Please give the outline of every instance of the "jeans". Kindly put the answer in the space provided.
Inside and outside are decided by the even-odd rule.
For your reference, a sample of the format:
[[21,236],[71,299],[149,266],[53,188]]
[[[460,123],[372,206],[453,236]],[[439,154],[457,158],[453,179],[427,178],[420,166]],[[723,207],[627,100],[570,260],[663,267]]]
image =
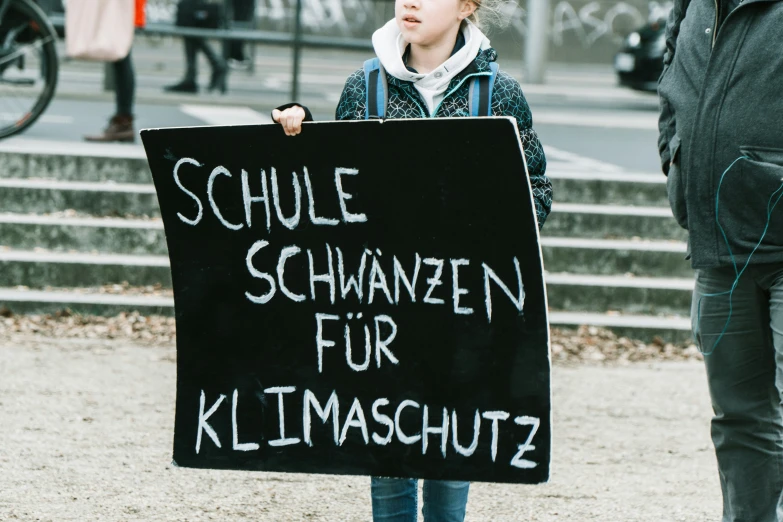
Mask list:
[[695,338],[705,355],[705,363],[714,414],[711,431],[716,453],[723,498],[723,522],[783,522],[783,416],[781,412],[781,391],[783,387],[783,263],[749,266],[742,275],[731,297],[732,312],[729,321],[729,295],[705,296],[725,292],[730,289],[736,278],[734,268],[727,267],[697,270],[692,310],[692,325]]
[[[417,507],[418,481],[414,479],[397,479],[372,477],[371,483],[373,522],[417,522]],[[460,522],[464,520],[468,498],[469,482],[424,480],[423,489],[423,513],[425,522]]]

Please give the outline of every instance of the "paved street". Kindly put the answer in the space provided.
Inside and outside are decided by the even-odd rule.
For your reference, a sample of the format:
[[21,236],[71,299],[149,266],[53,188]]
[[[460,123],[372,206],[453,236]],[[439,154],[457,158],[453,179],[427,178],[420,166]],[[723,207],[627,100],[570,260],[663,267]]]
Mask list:
[[[521,57],[500,56],[501,66],[523,82],[523,88],[533,111],[534,125],[545,145],[618,166],[633,172],[659,172],[656,145],[657,98],[652,94],[635,92],[616,86],[614,74],[609,66],[551,64],[546,85],[524,84]],[[257,47],[254,72],[232,71],[228,94],[171,95],[163,92],[162,87],[179,79],[182,73],[182,57],[178,40],[144,37],[137,39],[133,53],[137,77],[137,128],[214,124],[267,123],[271,109],[290,100],[291,54],[288,48],[268,46]],[[62,64],[57,97],[39,122],[24,135],[23,139],[69,141],[80,141],[83,135],[100,130],[113,110],[113,93],[103,91],[104,65],[99,63],[67,61]],[[330,119],[347,75],[360,66],[368,53],[324,50],[307,50],[303,53],[299,101],[311,108],[318,120]],[[202,57],[200,67],[202,86],[207,83],[209,68]]]

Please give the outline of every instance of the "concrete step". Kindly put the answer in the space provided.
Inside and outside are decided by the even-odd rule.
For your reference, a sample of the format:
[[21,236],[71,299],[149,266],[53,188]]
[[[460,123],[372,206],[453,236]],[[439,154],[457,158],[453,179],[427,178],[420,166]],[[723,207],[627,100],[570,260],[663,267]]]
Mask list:
[[[59,216],[34,216],[10,214],[0,214],[0,239],[10,251],[0,254],[0,260],[14,258],[26,251],[41,255],[39,262],[46,262],[52,255],[55,263],[70,263],[59,260],[58,253],[77,257],[85,251],[83,264],[94,262],[99,265],[107,265],[106,259],[123,259],[135,256],[145,259],[159,258],[168,261],[164,231],[160,220],[145,220]],[[545,236],[541,238],[544,265],[549,272],[607,276],[629,274],[639,277],[692,277],[692,271],[685,257],[686,243],[679,241],[627,240],[615,239],[589,239]],[[29,281],[21,284],[37,287],[48,285],[61,286],[83,286],[87,283],[78,282],[55,280]],[[114,275],[111,280],[98,280],[97,284],[123,282]],[[53,274],[49,272],[41,272],[41,277]],[[25,273],[31,274],[39,272],[26,269]],[[163,281],[158,278],[151,283]]]
[[[21,283],[8,279],[11,285],[21,284],[38,288],[44,286],[80,286],[127,281],[116,270],[129,263],[128,269],[137,272],[145,265],[166,266],[168,261],[164,231],[160,221],[100,218],[0,215],[0,237],[8,250],[0,253],[0,262],[26,280]],[[690,265],[685,259],[685,242],[671,241],[586,239],[561,237],[541,237],[541,245],[546,269],[552,273],[610,276],[628,274],[639,277],[676,277],[689,278],[693,276]],[[54,270],[32,267],[36,263],[70,266],[78,273],[66,274],[64,268]],[[82,267],[92,263],[101,267],[98,271],[111,279],[96,279],[97,275]],[[145,279],[134,284],[150,284],[167,282],[155,275],[156,279]],[[80,279],[82,271],[93,283]],[[4,277],[9,278],[8,274],[0,274],[0,287]]]
[[[164,288],[171,288],[168,258],[164,255],[157,256],[15,250],[0,251],[0,286],[21,285],[32,288],[44,288],[48,286],[67,287],[84,287],[127,282],[132,285],[160,285]],[[688,314],[693,283],[692,278],[638,277],[593,274],[555,273],[546,274],[549,304],[552,308],[565,311],[595,312],[618,311],[641,314]]]
[[[169,296],[106,294],[95,293],[92,289],[73,289],[37,290],[13,288],[0,288],[0,309],[5,309],[18,314],[43,313],[53,313],[66,309],[76,314],[112,316],[124,312],[137,311],[146,315],[153,314],[170,316],[174,314],[173,298]],[[594,313],[551,311],[548,316],[552,327],[575,328],[587,324],[611,329],[620,335],[648,341],[657,337],[670,342],[681,342],[690,340],[690,320],[685,316],[656,316],[610,313]]]
[[690,319],[686,316],[654,316],[610,313],[587,313],[550,311],[549,318],[551,327],[576,328],[583,325],[595,326],[610,329],[618,335],[645,341],[651,341],[658,338],[666,342],[685,342],[692,341]]
[[558,168],[548,169],[547,173],[552,181],[555,200],[560,203],[577,203],[601,205],[623,205],[669,207],[666,189],[666,178],[663,174],[647,173],[605,172],[591,172],[578,169],[572,171]]
[[[67,309],[76,314],[87,315],[113,316],[123,312],[137,311],[145,315],[157,315],[174,316],[174,298],[157,296],[142,296],[84,293],[78,289],[64,290],[40,290],[0,288],[0,308],[18,314],[35,314],[54,313]],[[691,340],[690,321],[686,316],[662,316],[658,317],[641,315],[567,312],[551,311],[548,316],[552,327],[575,328],[586,324],[610,329],[619,335],[649,341],[657,337],[668,342],[685,342]]]
[[5,212],[48,214],[56,211],[72,210],[79,214],[86,214],[94,216],[139,216],[160,217],[160,211],[156,193],[152,183],[143,184],[131,183],[64,181],[44,179],[28,179],[0,178],[0,211]]
[[[151,184],[151,176],[143,149],[140,145],[103,144],[99,147],[90,144],[32,140],[22,138],[0,144],[0,174],[3,178],[26,179],[51,179],[59,181],[101,182],[110,181],[120,184],[139,183]],[[666,179],[663,175],[646,173],[604,172],[598,164],[593,171],[583,164],[553,159],[548,165],[548,174],[552,180],[557,203],[578,203],[598,205],[623,205],[668,207],[665,184]]]
[[551,213],[542,232],[545,237],[573,237],[603,239],[622,238],[642,238],[687,241],[687,232],[676,223],[668,207],[627,206],[613,205],[598,205],[575,203],[554,203]]
[[629,314],[689,316],[691,299],[694,282],[693,278],[658,278],[618,276],[581,275],[564,273],[556,274],[547,272],[546,278],[548,302],[551,308],[564,311],[600,313],[613,312]]
[[[0,309],[7,309],[15,313],[51,313],[69,308],[73,313],[110,316],[123,312],[137,311],[143,314],[173,315],[173,299],[166,288],[170,288],[167,258],[160,256],[124,256],[73,254],[54,254],[42,252],[0,252],[0,286],[10,286],[45,280],[73,281],[73,287],[52,289],[0,288]],[[683,279],[657,279],[588,276],[582,277],[569,274],[547,274],[551,325],[557,327],[577,327],[584,324],[609,328],[621,335],[648,341],[656,337],[672,343],[690,340],[688,309],[692,281]],[[93,288],[82,288],[79,284],[97,286],[112,282],[129,281],[131,285],[162,283],[162,295],[128,295],[127,291],[115,294],[100,293]],[[668,306],[659,303],[666,298],[672,301]]]
[[[79,214],[113,217],[133,216],[160,217],[160,210],[153,184],[102,182],[58,181],[60,180],[0,178],[0,212],[49,214],[56,211],[72,210]],[[685,241],[687,234],[675,222],[668,207],[630,206],[574,203],[555,203],[543,233],[547,236],[564,236],[602,238],[623,237],[645,237],[655,239],[674,239]]]
[[[69,250],[148,254],[166,254],[161,220],[157,219],[159,209],[153,187],[148,185],[66,182],[49,182],[41,180],[0,180],[0,242],[9,247],[30,249],[39,247],[51,250]],[[555,204],[543,232],[544,238],[576,237],[590,239],[640,238],[685,241],[688,235],[674,221],[668,209],[656,207],[629,207],[571,204]],[[145,219],[101,217],[102,216],[141,216]],[[46,212],[42,215],[18,213],[35,211]]]
[[[110,316],[125,312],[137,311],[146,315],[153,314],[170,316],[174,314],[174,302],[171,296],[108,294],[100,294],[91,289],[57,289],[37,290],[14,288],[0,288],[0,309],[6,309],[16,314],[43,313],[53,313],[66,309],[77,314]],[[658,337],[667,341],[686,341],[690,339],[690,323],[687,316],[657,316],[611,313],[594,313],[551,311],[548,316],[552,327],[574,328],[586,324],[612,329],[619,334],[639,339],[648,340]]]
[[[58,181],[43,179],[0,179],[0,212],[31,214],[48,214],[72,209],[76,214],[100,217],[160,217],[160,210],[154,186],[150,184],[103,182]],[[543,231],[543,235],[604,238],[621,237],[645,237],[657,239],[673,239],[685,241],[687,233],[676,224],[668,207],[651,207],[572,203],[555,203]]]
[[[0,251],[0,263],[29,262],[86,265],[93,263],[100,266],[168,266],[168,261],[161,222],[102,218],[54,218],[34,216],[0,216],[0,230],[4,239],[15,240],[16,244],[6,246],[6,251]],[[544,237],[541,241],[545,267],[551,273],[564,273],[608,276],[623,274],[645,277],[693,277],[688,261],[684,261],[685,243],[669,241],[600,240]],[[56,286],[83,286],[87,283],[52,281],[10,283],[38,287],[48,284]],[[99,280],[96,284],[123,282],[118,278],[104,281]],[[34,235],[27,236],[26,231],[32,234],[45,234],[44,238]],[[46,235],[53,241],[46,247]],[[164,281],[157,279],[143,285]]]
[[692,277],[692,270],[686,258],[686,244],[680,241],[624,240],[592,239],[547,237],[541,237],[541,246],[546,269],[553,273],[562,273],[607,275],[628,274],[645,277]]
[[[18,313],[51,312],[67,308],[78,313],[110,315],[126,311],[172,315],[173,300],[170,296],[105,294],[84,289],[126,282],[133,286],[157,285],[170,290],[171,280],[166,245],[156,196],[142,147],[135,145],[109,145],[98,147],[76,143],[46,143],[24,139],[0,144],[0,245],[0,291],[0,305]],[[688,314],[693,275],[685,256],[685,234],[670,217],[663,175],[619,172],[616,167],[554,154],[548,171],[554,185],[556,202],[541,241],[547,277],[552,326],[598,325],[647,340],[657,335],[667,340],[684,340],[689,337]]]
[[15,314],[51,314],[67,309],[76,314],[85,315],[113,316],[123,312],[131,312],[136,311],[144,315],[159,315],[174,316],[174,300],[171,296],[98,293],[95,288],[79,289],[81,288],[35,290],[20,288],[0,288],[0,309],[6,309]]
[[63,215],[45,216],[6,213],[0,215],[0,241],[5,246],[21,250],[34,250],[39,248],[55,252],[68,252],[72,251],[114,254],[122,254],[167,256],[167,248],[162,221],[158,219],[153,220],[83,217]]
[[0,142],[0,175],[4,178],[23,178],[52,179],[60,181],[84,181],[93,182],[112,181],[118,183],[152,183],[147,160],[142,147],[130,144],[102,144],[98,146],[89,143],[33,140],[21,138],[5,142]]
[[23,286],[33,288],[43,288],[48,286],[67,287],[81,287],[128,283],[133,286],[160,285],[167,288],[172,287],[168,256],[136,255],[123,255],[99,253],[82,253],[12,250],[0,250],[0,287]]
[[[49,285],[65,285],[65,281],[39,278],[60,276],[63,262],[81,272],[91,271],[82,265],[95,263],[99,272],[113,274],[105,265],[127,264],[128,257],[115,254],[134,254],[158,266],[164,266],[161,261],[166,259],[166,246],[160,222],[136,222],[116,219],[72,218],[62,220],[70,223],[43,223],[52,219],[35,216],[14,216],[9,220],[0,215],[0,238],[19,238],[12,246],[17,250],[5,251],[5,260],[16,270],[26,274],[25,285],[38,288]],[[546,277],[550,305],[561,310],[598,312],[612,310],[634,313],[652,313],[687,314],[690,306],[690,297],[693,286],[693,278],[635,277],[628,276],[562,273],[548,273]],[[40,240],[25,241],[36,236],[42,227],[48,240],[48,251],[35,250],[41,244]],[[30,269],[30,262],[51,263],[51,268]],[[84,256],[68,250],[78,246],[84,251],[91,247],[94,251]],[[73,275],[67,280],[80,286],[88,283]],[[117,230],[112,226],[125,227],[132,224],[137,227]],[[138,269],[131,269],[127,277],[134,277]],[[115,278],[104,282],[111,283],[119,281]],[[100,256],[99,251],[113,256]],[[130,262],[138,265],[134,257]]]

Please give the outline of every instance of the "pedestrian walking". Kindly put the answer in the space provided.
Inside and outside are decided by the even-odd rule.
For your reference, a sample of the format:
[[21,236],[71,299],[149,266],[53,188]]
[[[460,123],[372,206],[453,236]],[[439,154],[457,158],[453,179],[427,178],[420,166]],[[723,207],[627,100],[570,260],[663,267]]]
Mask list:
[[[224,95],[227,91],[227,83],[228,67],[225,59],[213,49],[207,40],[202,37],[183,37],[183,44],[185,60],[185,73],[183,78],[175,84],[165,86],[164,90],[168,92],[189,93],[196,94],[199,90],[197,79],[198,75],[197,59],[199,51],[203,52],[210,64],[211,68],[210,81],[207,88],[208,92],[217,91]],[[224,5],[220,1],[204,0],[180,0],[177,5],[176,26],[215,29],[223,27],[225,23]]]
[[667,23],[665,67],[659,82],[660,104],[659,149],[671,207],[679,224],[689,231],[689,257],[696,274],[691,313],[694,338],[703,352],[714,415],[711,428],[723,497],[723,522],[783,522],[783,413],[781,406],[783,379],[783,205],[777,205],[783,191],[783,96],[783,0],[675,0]]
[[[246,42],[242,40],[232,40],[224,40],[224,55],[227,59],[230,67],[238,69],[243,69],[249,67],[249,59],[246,53]],[[255,13],[255,0],[231,0],[233,21],[247,24],[253,21]]]
[[[457,117],[471,115],[471,98],[475,78],[494,77],[494,84],[487,105],[493,116],[510,116],[516,119],[527,163],[539,228],[543,224],[551,208],[552,196],[551,182],[545,174],[546,162],[542,147],[532,125],[531,113],[518,81],[495,67],[496,53],[478,24],[500,23],[499,0],[395,0],[395,17],[374,33],[372,40],[378,61],[369,63],[348,78],[336,111],[337,120],[360,120],[375,116],[395,118]],[[371,501],[374,521],[416,522],[417,518],[417,480],[373,477],[371,481]],[[461,522],[465,516],[469,487],[469,482],[424,480],[422,513],[426,522]],[[302,132],[302,122],[313,120],[307,108],[297,104],[287,104],[273,111],[273,119],[282,124],[285,134],[294,136]],[[368,101],[367,77],[372,78],[374,73],[387,81],[373,84],[370,92],[386,102],[381,115],[377,114],[376,100]],[[400,162],[416,161],[415,151],[427,143],[411,143]],[[465,143],[456,143],[454,150],[469,154],[492,154],[485,150],[469,150],[467,136]],[[378,87],[387,91],[378,95]]]
[[76,0],[69,0],[66,12],[66,43],[67,53],[74,58],[105,61],[110,62],[114,75],[116,109],[107,126],[100,134],[84,136],[85,140],[93,142],[135,142],[134,118],[135,76],[131,54],[134,29],[145,25],[145,0],[128,0],[98,4]]

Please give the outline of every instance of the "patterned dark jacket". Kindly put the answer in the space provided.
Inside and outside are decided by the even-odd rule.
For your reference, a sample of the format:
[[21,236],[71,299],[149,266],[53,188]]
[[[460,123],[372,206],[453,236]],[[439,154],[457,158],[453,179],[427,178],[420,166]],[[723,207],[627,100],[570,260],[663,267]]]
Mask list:
[[[529,175],[540,229],[551,210],[552,196],[552,185],[546,174],[546,161],[543,148],[532,126],[531,112],[518,82],[505,72],[499,71],[494,86],[491,107],[493,116],[510,116],[516,119],[528,166]],[[497,54],[492,48],[481,51],[474,61],[451,81],[445,96],[433,115],[429,114],[425,103],[412,83],[400,80],[387,73],[388,95],[387,118],[465,117],[469,115],[468,94],[472,76],[490,71],[489,63],[495,61]],[[353,73],[347,80],[336,111],[336,120],[361,120],[365,119],[366,91],[364,72],[362,68]]]

